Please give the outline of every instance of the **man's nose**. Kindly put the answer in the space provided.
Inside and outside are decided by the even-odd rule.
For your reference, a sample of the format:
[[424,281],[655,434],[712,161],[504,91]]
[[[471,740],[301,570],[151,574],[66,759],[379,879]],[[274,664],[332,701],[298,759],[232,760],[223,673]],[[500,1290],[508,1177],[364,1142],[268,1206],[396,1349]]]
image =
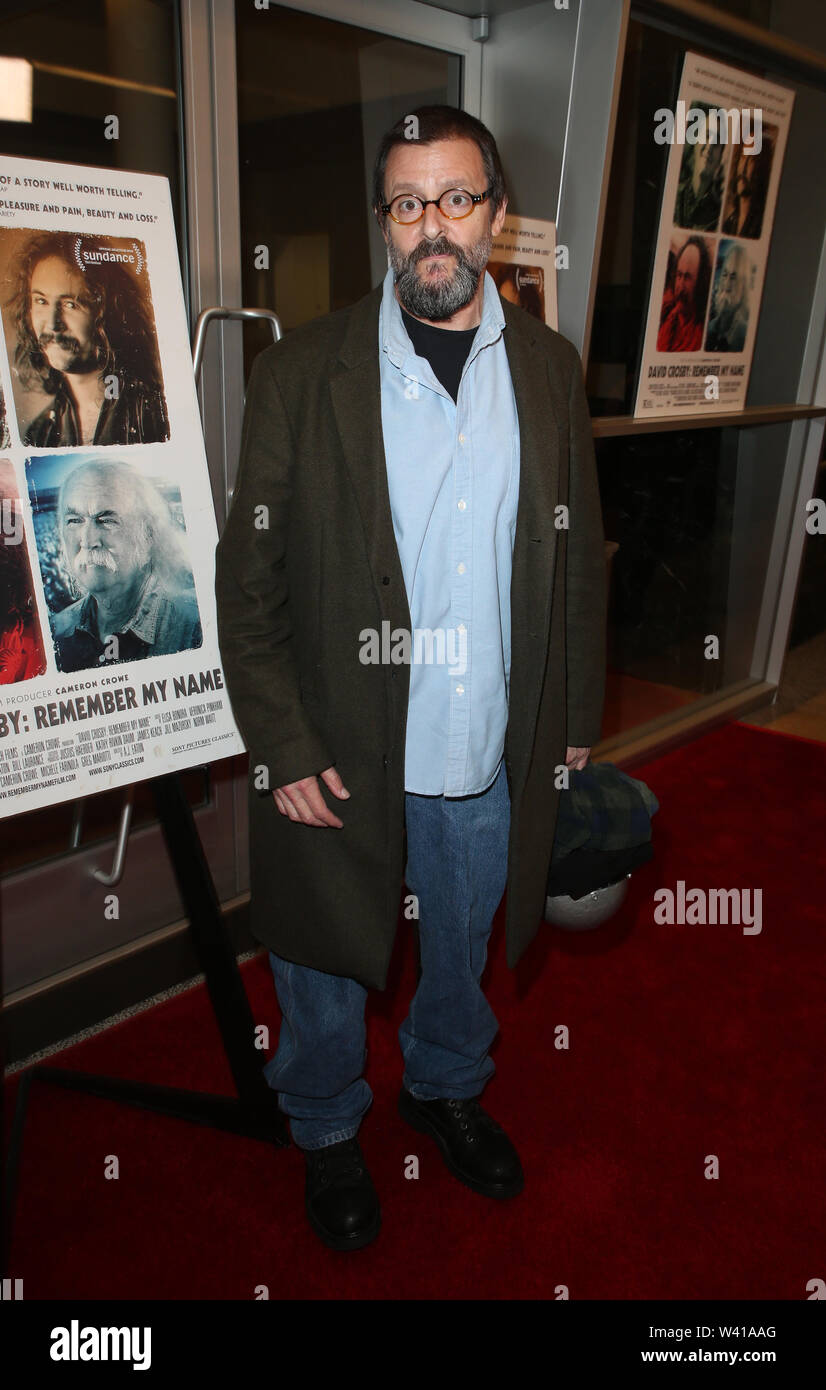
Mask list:
[[444,218],[437,205],[431,203],[425,210],[421,223],[422,235],[430,240],[435,240],[444,234],[449,223],[449,219]]
[[53,306],[50,318],[53,331],[60,331],[65,325],[65,321],[63,315],[63,305],[59,302]]
[[87,548],[91,548],[99,543],[101,535],[100,527],[95,517],[88,517],[83,520],[80,525],[80,534],[81,544]]

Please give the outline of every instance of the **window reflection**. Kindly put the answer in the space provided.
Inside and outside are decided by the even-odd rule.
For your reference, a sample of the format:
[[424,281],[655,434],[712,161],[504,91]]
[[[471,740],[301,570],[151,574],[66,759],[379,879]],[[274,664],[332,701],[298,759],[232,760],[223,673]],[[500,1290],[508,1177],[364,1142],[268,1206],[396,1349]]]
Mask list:
[[[606,540],[618,544],[610,564],[608,675],[603,737],[610,738],[744,680],[763,678],[751,668],[765,580],[766,560],[771,544],[791,426],[780,424],[746,429],[703,428],[596,439],[596,450]],[[719,638],[719,657],[707,658],[709,635]]]
[[[17,6],[18,14],[0,15],[0,53],[20,71],[29,65],[31,86],[31,120],[23,119],[18,96],[7,112],[0,105],[0,140],[5,154],[165,175],[170,181],[180,247],[183,247],[179,140],[176,18],[174,0],[85,0],[81,5],[57,1]],[[118,116],[118,139],[105,138],[105,120],[110,114]]]
[[[376,148],[384,131],[406,112],[423,103],[460,104],[461,59],[438,50],[271,4],[267,11],[236,5],[236,30],[243,293],[243,304],[275,309],[286,332],[302,323],[355,302],[380,282],[386,268],[386,251],[370,210],[369,182]],[[272,341],[267,325],[245,329],[245,367],[248,375],[253,357]]]

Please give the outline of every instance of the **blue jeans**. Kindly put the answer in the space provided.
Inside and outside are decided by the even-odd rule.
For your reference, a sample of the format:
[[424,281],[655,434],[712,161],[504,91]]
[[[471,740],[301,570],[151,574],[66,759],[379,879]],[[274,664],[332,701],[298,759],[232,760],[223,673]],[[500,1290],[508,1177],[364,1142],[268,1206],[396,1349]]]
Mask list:
[[[510,806],[504,761],[489,789],[464,799],[405,794],[407,844],[406,885],[418,899],[421,976],[407,1016],[397,1032],[404,1061],[403,1085],[421,1099],[473,1097],[479,1094],[496,1069],[487,1052],[499,1028],[480,986],[493,919],[506,887]],[[318,1149],[355,1136],[373,1097],[363,1074],[366,1057],[365,987],[350,978],[324,973],[269,954],[282,1018],[278,1049],[263,1070],[269,1085],[279,1092],[279,1108],[289,1116],[293,1141],[302,1148]]]

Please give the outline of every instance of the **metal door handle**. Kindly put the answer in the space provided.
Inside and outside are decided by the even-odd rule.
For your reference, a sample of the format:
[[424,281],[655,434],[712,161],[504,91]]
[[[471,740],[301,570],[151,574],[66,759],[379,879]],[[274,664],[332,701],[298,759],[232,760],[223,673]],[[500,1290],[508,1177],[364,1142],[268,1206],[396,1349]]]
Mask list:
[[134,785],[130,785],[125,790],[124,802],[121,811],[117,838],[111,871],[107,874],[101,868],[95,868],[92,872],[97,881],[106,886],[113,886],[119,882],[123,874],[126,851],[134,801]]
[[212,306],[201,311],[196,322],[193,341],[193,370],[197,384],[200,377],[206,333],[209,324],[213,319],[249,321],[265,320],[270,322],[274,340],[279,341],[283,335],[280,320],[273,310],[262,308],[246,308],[232,309],[221,306]]

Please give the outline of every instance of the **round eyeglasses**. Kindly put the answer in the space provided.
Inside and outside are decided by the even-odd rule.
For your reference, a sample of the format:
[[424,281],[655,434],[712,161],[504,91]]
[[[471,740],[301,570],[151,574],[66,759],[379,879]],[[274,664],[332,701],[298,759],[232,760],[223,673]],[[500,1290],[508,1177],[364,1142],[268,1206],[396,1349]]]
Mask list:
[[408,225],[418,222],[424,215],[426,207],[432,203],[438,207],[443,216],[452,220],[457,220],[466,217],[473,211],[475,206],[485,201],[492,191],[492,186],[480,194],[473,194],[461,189],[453,188],[446,191],[437,199],[424,200],[415,195],[403,194],[396,197],[388,204],[381,204],[382,214],[389,214],[397,223]]

